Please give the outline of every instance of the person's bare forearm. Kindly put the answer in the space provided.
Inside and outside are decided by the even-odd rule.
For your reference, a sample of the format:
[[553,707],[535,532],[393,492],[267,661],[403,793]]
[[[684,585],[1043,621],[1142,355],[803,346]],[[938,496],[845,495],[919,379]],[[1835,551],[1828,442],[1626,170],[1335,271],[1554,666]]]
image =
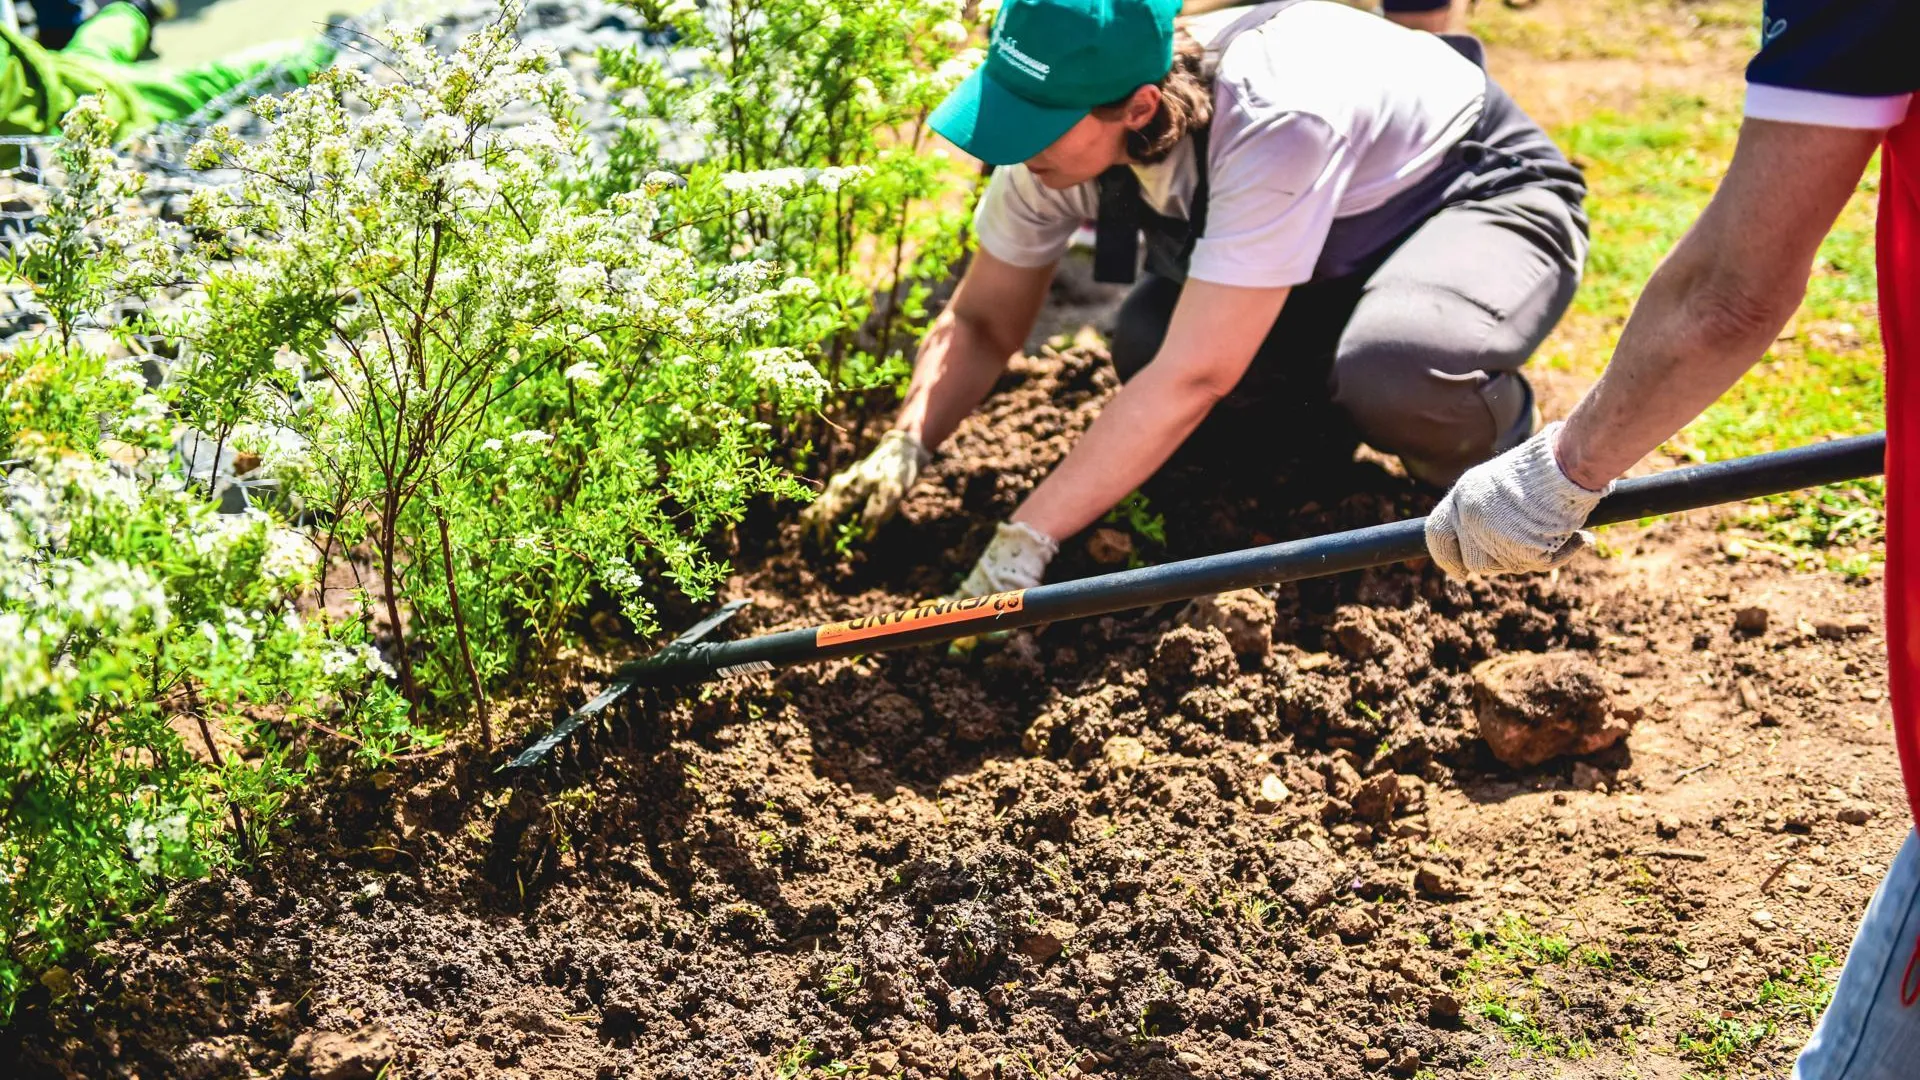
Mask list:
[[1654,275],[1632,313],[1607,370],[1572,413],[1561,432],[1554,456],[1568,479],[1591,490],[1600,490],[1699,414],[1760,359],[1801,300],[1818,245],[1845,204],[1879,137],[1878,133],[1751,121],[1743,126],[1734,161],[1708,209]]
[[1013,350],[997,343],[977,325],[948,311],[937,317],[920,345],[907,395],[893,426],[906,431],[930,451],[941,444],[985,398],[1010,361]]
[[1235,387],[1287,299],[1288,287],[1240,287],[1191,280],[1184,286],[1159,354],[1105,406],[1096,421],[1068,455],[1012,516],[1011,521],[1028,525],[1056,541],[1067,538],[1096,520],[1152,475],[1195,428],[1217,402]]
[[1570,415],[1561,432],[1555,456],[1568,478],[1590,490],[1601,490],[1706,409],[1758,361],[1797,306],[1805,287],[1806,266],[1786,270],[1777,282],[1755,284],[1755,290],[1771,289],[1772,296],[1741,293],[1741,299],[1726,298],[1737,286],[1704,284],[1712,269],[1683,263],[1679,252],[1653,276],[1634,309],[1607,370]]
[[984,250],[977,251],[946,309],[934,320],[920,344],[906,398],[894,424],[930,451],[942,443],[985,398],[1029,333],[1046,296],[1053,266],[1022,267],[1003,262]]
[[1144,482],[1166,461],[1220,399],[1217,390],[1178,371],[1150,364],[1120,390],[1068,455],[1014,513],[1010,520],[1028,525],[1059,541],[1090,525]]

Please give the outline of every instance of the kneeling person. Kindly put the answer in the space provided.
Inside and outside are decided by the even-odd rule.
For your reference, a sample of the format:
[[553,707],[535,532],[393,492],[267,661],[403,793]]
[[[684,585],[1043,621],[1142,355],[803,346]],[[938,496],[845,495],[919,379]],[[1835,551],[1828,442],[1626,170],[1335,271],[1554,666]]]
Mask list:
[[929,330],[895,428],[868,459],[834,479],[808,517],[820,534],[850,518],[870,531],[890,515],[935,448],[978,406],[1032,328],[1053,272],[1081,221],[1098,221],[1097,274],[1130,281],[1144,234],[1146,269],[1118,313],[1112,356],[1125,385],[1067,457],[1002,527],[960,591],[970,595],[1037,584],[1060,539],[1085,528],[1148,478],[1201,425],[1260,429],[1273,456],[1286,456],[1272,433],[1338,444],[1343,431],[1401,459],[1411,475],[1438,486],[1533,433],[1533,394],[1518,370],[1568,306],[1587,250],[1581,176],[1471,58],[1476,46],[1414,31],[1326,0],[1286,0],[1174,22],[1179,0],[1008,0],[999,13],[984,64],[933,115],[935,130],[971,154],[997,166],[974,218],[980,248],[949,305]]

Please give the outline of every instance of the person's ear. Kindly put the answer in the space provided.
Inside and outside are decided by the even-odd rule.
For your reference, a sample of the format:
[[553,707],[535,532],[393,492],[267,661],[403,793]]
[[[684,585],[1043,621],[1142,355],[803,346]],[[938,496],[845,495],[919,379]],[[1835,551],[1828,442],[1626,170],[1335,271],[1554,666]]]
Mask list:
[[1140,87],[1133,93],[1126,103],[1122,117],[1123,124],[1129,131],[1138,131],[1150,123],[1160,109],[1162,95],[1158,85],[1148,84]]

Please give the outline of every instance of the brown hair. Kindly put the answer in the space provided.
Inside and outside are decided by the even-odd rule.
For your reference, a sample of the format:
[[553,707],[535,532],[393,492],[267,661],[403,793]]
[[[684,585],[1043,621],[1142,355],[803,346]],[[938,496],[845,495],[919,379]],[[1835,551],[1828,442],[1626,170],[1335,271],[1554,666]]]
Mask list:
[[[1143,164],[1162,162],[1189,132],[1206,127],[1213,117],[1213,80],[1205,68],[1205,49],[1183,28],[1177,28],[1173,63],[1169,72],[1156,84],[1161,94],[1159,109],[1142,128],[1126,133],[1126,148],[1130,159]],[[1091,111],[1105,119],[1114,119],[1132,97],[1132,92],[1118,100],[1095,108]]]

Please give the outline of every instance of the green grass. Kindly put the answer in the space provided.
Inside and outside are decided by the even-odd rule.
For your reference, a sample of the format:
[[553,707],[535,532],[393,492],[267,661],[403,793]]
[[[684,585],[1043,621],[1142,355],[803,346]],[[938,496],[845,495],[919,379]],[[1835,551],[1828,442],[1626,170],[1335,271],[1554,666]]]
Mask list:
[[1518,10],[1495,4],[1477,5],[1470,22],[1473,32],[1491,46],[1521,51],[1531,56],[1555,60],[1609,59],[1688,64],[1727,50],[1750,50],[1758,41],[1759,5],[1751,0],[1699,0],[1683,4],[1650,3],[1645,0],[1581,0],[1577,3],[1541,3]]
[[1677,1054],[1697,1067],[1694,1077],[1718,1077],[1749,1062],[1761,1048],[1774,1044],[1793,1047],[1803,1040],[1832,997],[1838,962],[1824,952],[1815,952],[1801,959],[1791,960],[1761,984],[1751,1003],[1716,1014],[1699,1013],[1674,1039]]
[[1515,1050],[1527,1055],[1578,1060],[1594,1054],[1593,1039],[1543,1018],[1543,1012],[1558,1004],[1555,993],[1540,975],[1540,969],[1561,966],[1611,967],[1612,957],[1603,947],[1585,946],[1578,948],[1565,936],[1542,932],[1521,915],[1505,912],[1492,929],[1462,933],[1462,940],[1473,950],[1456,978],[1468,1011],[1494,1024]]
[[[1737,137],[1738,115],[1699,96],[1667,94],[1647,97],[1629,112],[1602,111],[1556,129],[1555,137],[1588,174],[1593,244],[1583,285],[1562,328],[1543,350],[1542,363],[1585,377],[1598,376],[1646,279],[1704,208],[1723,174]],[[1884,354],[1876,318],[1873,227],[1878,168],[1874,163],[1819,252],[1803,306],[1759,364],[1723,398],[1667,444],[1668,453],[1694,461],[1719,460],[1877,430],[1884,426]],[[1877,480],[1770,499],[1733,523],[1751,532],[1756,547],[1777,552],[1796,562],[1862,574],[1878,559],[1883,488]]]

